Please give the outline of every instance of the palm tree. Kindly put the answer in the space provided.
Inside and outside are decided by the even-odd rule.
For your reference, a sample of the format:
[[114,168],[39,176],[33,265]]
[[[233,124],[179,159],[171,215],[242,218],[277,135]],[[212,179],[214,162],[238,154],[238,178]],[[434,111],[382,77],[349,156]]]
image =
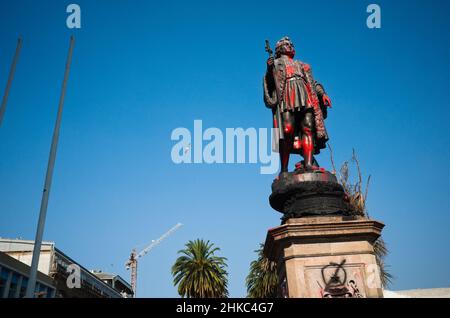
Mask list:
[[275,262],[271,261],[263,255],[263,251],[264,245],[260,243],[260,248],[255,251],[258,255],[258,259],[251,262],[250,267],[250,271],[246,279],[247,293],[249,298],[274,298],[277,296],[278,280],[277,267]]
[[194,241],[190,241],[185,245],[185,249],[178,251],[178,254],[184,254],[178,257],[175,263],[172,267],[172,271],[174,286],[178,285],[178,292],[181,297],[194,298],[224,298],[228,296],[228,291],[227,287],[228,283],[227,273],[225,269],[227,267],[226,258],[215,256],[214,252],[221,250],[208,240],[206,243],[203,239],[198,239]]

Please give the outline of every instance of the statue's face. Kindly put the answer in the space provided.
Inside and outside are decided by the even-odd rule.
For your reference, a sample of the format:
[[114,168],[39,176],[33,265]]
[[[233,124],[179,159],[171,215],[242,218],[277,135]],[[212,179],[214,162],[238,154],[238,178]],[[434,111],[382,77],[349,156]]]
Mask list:
[[283,47],[282,51],[284,55],[286,55],[291,58],[294,58],[295,54],[295,49],[293,43],[289,41],[284,44]]
[[278,41],[276,49],[276,54],[278,57],[282,55],[285,55],[291,58],[293,58],[295,55],[295,49],[293,44],[289,38],[287,37],[285,37]]

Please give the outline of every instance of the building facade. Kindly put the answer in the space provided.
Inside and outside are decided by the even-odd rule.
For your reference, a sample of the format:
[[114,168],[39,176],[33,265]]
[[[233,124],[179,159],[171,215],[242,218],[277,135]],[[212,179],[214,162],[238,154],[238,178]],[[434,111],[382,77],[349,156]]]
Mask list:
[[[0,298],[24,298],[28,282],[30,267],[5,253],[0,252]],[[36,297],[43,298],[54,298],[56,294],[56,289],[52,278],[38,271],[35,293]]]
[[[119,276],[110,274],[113,278],[108,280],[104,277],[100,277],[94,272],[88,270],[57,248],[53,242],[43,242],[41,248],[38,270],[38,282],[36,288],[35,297],[80,298],[114,298],[131,297],[132,293],[131,286]],[[1,273],[2,293],[0,297],[23,297],[25,291],[30,269],[34,245],[34,241],[30,241],[15,239],[8,239],[0,238],[0,252],[4,254],[0,264],[2,269]]]

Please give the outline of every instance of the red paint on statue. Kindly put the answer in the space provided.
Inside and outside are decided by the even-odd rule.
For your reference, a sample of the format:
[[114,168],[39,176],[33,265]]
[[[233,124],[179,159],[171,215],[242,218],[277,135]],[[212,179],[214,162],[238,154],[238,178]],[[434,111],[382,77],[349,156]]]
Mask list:
[[293,128],[291,124],[287,123],[289,124],[285,124],[284,132],[287,134],[291,134],[293,132]]

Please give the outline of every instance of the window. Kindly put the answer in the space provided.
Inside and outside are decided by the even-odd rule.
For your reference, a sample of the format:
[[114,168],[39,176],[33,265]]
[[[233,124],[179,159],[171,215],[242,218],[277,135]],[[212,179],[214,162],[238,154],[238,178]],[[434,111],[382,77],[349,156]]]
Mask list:
[[21,298],[25,297],[28,281],[28,278],[24,277],[22,278],[22,282],[20,287],[19,298]]
[[46,286],[42,284],[40,284],[39,291],[39,296],[37,297],[42,298],[46,298],[48,293],[47,286]]
[[6,286],[10,272],[11,271],[5,268],[1,268],[0,273],[0,298],[4,296],[3,295],[7,286]]
[[36,282],[35,287],[34,294],[34,298],[39,298],[39,293],[40,283],[38,282]]
[[16,292],[18,289],[19,274],[15,273],[13,273],[12,278],[10,284],[8,296],[8,298],[15,298],[16,296]]
[[55,296],[55,290],[49,287],[48,286],[48,291],[46,297],[49,298],[54,298]]

